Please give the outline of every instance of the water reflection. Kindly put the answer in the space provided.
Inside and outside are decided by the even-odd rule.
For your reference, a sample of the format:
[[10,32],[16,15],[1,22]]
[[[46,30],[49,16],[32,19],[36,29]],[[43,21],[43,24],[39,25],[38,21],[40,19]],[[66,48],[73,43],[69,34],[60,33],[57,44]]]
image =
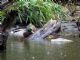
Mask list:
[[0,60],[6,60],[6,51],[0,51]]
[[23,40],[25,41],[20,41],[14,38],[10,38],[7,42],[7,47],[6,52],[1,52],[0,55],[0,60],[80,60],[80,49],[79,45],[80,47],[79,39],[71,39],[71,40],[75,41],[70,43],[64,44],[52,44],[51,42],[47,41],[42,41],[42,39],[40,43],[40,41],[33,41],[25,39]]

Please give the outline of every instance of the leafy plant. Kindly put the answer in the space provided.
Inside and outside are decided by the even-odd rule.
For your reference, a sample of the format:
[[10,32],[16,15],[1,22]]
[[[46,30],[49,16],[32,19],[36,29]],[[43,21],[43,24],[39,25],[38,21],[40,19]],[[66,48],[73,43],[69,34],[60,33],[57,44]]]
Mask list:
[[13,10],[17,10],[18,12],[18,17],[15,19],[18,20],[21,22],[24,21],[27,23],[29,20],[30,22],[30,23],[34,24],[36,26],[41,26],[46,22],[51,19],[64,19],[65,18],[65,14],[62,9],[63,7],[62,6],[57,4],[50,0],[17,0],[15,4],[14,2],[14,5],[8,8],[7,7],[7,11]]
[[25,20],[26,22],[29,21],[35,25],[37,26],[38,25],[43,25],[44,22],[46,22],[52,18],[52,19],[56,19],[63,18],[64,19],[65,18],[65,14],[62,9],[63,7],[62,6],[55,3],[50,0],[18,0],[17,3],[18,3],[18,7],[19,17],[20,21]]
[[4,19],[6,14],[5,11],[0,11],[0,21],[1,23]]

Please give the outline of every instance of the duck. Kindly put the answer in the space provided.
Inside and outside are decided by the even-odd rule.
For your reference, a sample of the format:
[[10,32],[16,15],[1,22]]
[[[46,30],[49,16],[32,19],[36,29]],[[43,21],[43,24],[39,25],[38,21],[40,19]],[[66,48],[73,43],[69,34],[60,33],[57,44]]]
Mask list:
[[28,37],[33,34],[33,30],[31,29],[30,29],[26,31],[26,29],[18,29],[18,31],[13,32],[15,31],[11,31],[10,36],[17,39],[17,41],[22,42],[24,42],[26,38],[30,38]]
[[30,35],[34,33],[32,29],[28,29],[27,31],[23,33],[23,37],[26,38],[30,36]]
[[29,36],[37,31],[37,29],[34,25],[30,23],[27,27],[27,31],[23,33],[24,38],[25,37],[29,37]]
[[10,36],[20,37],[27,38],[28,37],[36,31],[36,27],[34,25],[34,28],[32,24],[30,24],[27,26],[27,30],[26,28],[22,29],[24,28],[20,29],[22,28],[12,30],[10,33]]

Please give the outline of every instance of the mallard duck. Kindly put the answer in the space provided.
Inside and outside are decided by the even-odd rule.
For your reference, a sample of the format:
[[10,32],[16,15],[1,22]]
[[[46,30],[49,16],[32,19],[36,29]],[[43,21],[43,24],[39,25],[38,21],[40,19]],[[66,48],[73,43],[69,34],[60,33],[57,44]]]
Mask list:
[[31,25],[27,26],[27,29],[16,29],[18,30],[14,29],[14,30],[10,32],[10,35],[18,37],[24,37],[24,38],[28,37],[36,31],[36,28],[34,27],[31,26],[33,25],[29,26]]
[[27,31],[23,33],[23,37],[25,38],[31,36],[29,35],[33,34],[33,30],[32,29],[28,29]]
[[30,36],[32,34],[37,30],[35,26],[33,24],[29,24],[27,27],[27,31],[23,33],[23,36],[26,37]]
[[21,42],[24,41],[25,38],[28,38],[32,33],[33,35],[32,29],[28,29],[26,32],[26,29],[19,29],[15,31],[11,31],[10,34],[10,36],[15,37],[16,37],[17,40]]

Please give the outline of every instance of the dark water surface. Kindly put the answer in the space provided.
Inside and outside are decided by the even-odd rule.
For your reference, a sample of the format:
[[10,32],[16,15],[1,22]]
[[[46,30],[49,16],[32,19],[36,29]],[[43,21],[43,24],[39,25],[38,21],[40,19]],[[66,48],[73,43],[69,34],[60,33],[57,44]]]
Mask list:
[[73,40],[73,42],[64,44],[52,44],[51,42],[41,41],[42,42],[38,41],[27,41],[29,40],[23,41],[18,40],[15,38],[9,38],[7,42],[7,47],[6,51],[2,52],[0,52],[0,60],[80,60],[80,39],[78,38],[69,38]]

